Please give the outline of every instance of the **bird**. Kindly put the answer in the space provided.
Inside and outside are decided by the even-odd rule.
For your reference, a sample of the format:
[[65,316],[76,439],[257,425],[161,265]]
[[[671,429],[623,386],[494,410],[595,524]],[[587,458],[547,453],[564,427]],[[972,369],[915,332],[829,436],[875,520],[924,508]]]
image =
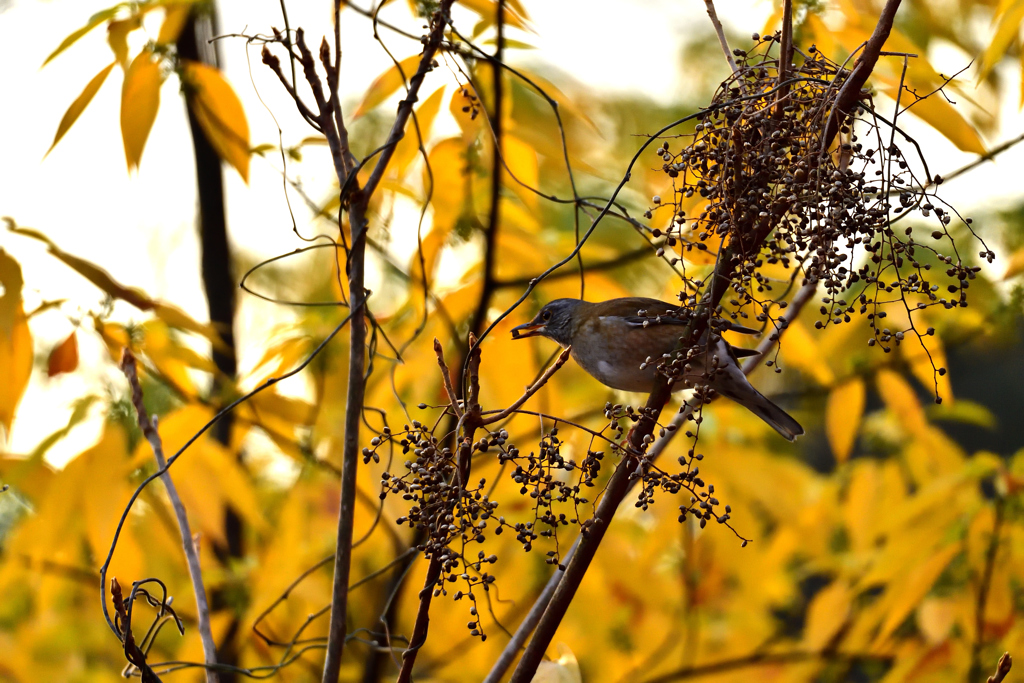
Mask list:
[[[651,392],[657,378],[659,361],[673,354],[680,342],[680,327],[690,322],[679,306],[655,299],[640,297],[624,297],[596,303],[570,298],[556,299],[546,304],[531,322],[512,328],[513,340],[542,335],[565,348],[571,347],[571,355],[580,367],[604,385],[616,389],[633,392]],[[802,425],[752,386],[739,365],[738,358],[755,355],[756,351],[732,346],[716,332],[722,329],[732,329],[738,332],[756,334],[756,330],[742,327],[728,321],[718,321],[715,330],[709,330],[695,347],[685,352],[672,387],[673,392],[700,385],[705,385],[749,410],[791,442],[804,433]]]

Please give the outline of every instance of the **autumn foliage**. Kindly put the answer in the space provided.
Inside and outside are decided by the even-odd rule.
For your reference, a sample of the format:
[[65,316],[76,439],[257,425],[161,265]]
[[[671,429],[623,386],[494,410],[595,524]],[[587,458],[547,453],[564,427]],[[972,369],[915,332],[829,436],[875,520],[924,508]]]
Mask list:
[[[230,174],[275,177],[293,220],[294,250],[254,264],[245,227],[231,224],[232,250],[216,266],[242,288],[226,322],[196,314],[110,275],[117,262],[92,262],[62,248],[61,227],[6,220],[0,244],[0,680],[108,680],[120,672],[147,680],[322,679],[373,681],[747,681],[978,681],[1010,670],[999,654],[1024,652],[1024,517],[1024,442],[1020,433],[1024,211],[947,202],[946,189],[1013,147],[984,105],[1006,99],[1005,71],[1019,72],[1021,3],[841,2],[831,6],[787,2],[742,37],[713,32],[687,46],[714,77],[673,105],[592,92],[531,53],[531,3],[508,0],[444,0],[375,16],[373,7],[333,4],[336,20],[378,32],[394,63],[352,102],[342,92],[344,69],[360,69],[357,55],[341,56],[336,26],[269,25],[218,37],[218,50],[249,53],[253,84],[183,52],[183,41],[214,9],[207,2],[125,2],[95,14],[45,60],[71,59],[77,41],[106,39],[112,54],[40,142],[40,158],[85,129],[80,117],[102,88],[121,88],[118,120],[98,122],[119,130],[127,169],[146,183],[144,154],[157,114],[175,103]],[[694,345],[706,331],[758,350],[750,381],[800,419],[808,433],[792,445],[749,413],[706,389],[645,397],[604,388],[550,344],[513,340],[511,331],[555,297],[609,299],[641,295],[679,303]],[[286,94],[279,139],[253,140],[240,90],[258,83]],[[35,287],[48,273],[24,266],[30,249],[81,278],[82,289],[48,300]],[[92,382],[44,415],[25,416],[22,397],[85,375]],[[950,78],[928,60],[938,40],[979,58],[971,70]],[[890,9],[897,17],[862,88],[856,71]],[[12,437],[24,420],[47,420],[48,438],[15,452]],[[75,440],[89,424],[99,436],[64,464],[53,462],[53,446]],[[984,33],[949,30],[944,11],[991,20]],[[203,282],[211,311],[223,303],[204,268],[175,275]],[[299,180],[317,169],[333,178],[319,186]],[[734,323],[762,331],[750,340],[728,329]],[[954,148],[970,155],[968,165],[945,163]],[[653,360],[670,376],[685,359]],[[551,593],[563,575],[573,591]],[[210,610],[196,608],[203,584]],[[692,8],[702,22],[710,2]]]

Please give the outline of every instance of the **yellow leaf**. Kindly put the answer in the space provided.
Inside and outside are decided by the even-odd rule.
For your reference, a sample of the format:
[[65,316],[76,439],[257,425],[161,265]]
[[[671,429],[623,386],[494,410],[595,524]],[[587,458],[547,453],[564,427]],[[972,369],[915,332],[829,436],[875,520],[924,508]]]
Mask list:
[[999,16],[999,24],[991,41],[981,55],[978,76],[979,81],[983,80],[995,66],[1007,53],[1008,48],[1018,35],[1021,22],[1024,17],[1024,2],[1017,1]]
[[72,103],[62,118],[50,148],[47,150],[48,155],[81,114],[91,101],[109,74],[116,62],[112,62],[91,79],[82,92]]
[[949,598],[927,597],[918,607],[916,617],[918,628],[929,644],[933,646],[941,644],[946,638],[950,632],[954,623],[956,614],[954,600]]
[[79,360],[77,339],[76,332],[73,331],[67,338],[52,350],[48,359],[48,376],[52,377],[59,374],[72,372],[77,368]]
[[783,17],[783,11],[781,6],[772,12],[772,13],[765,22],[762,31],[761,30],[762,35],[772,35],[779,27]]
[[107,40],[115,56],[117,62],[124,68],[127,66],[128,56],[128,47],[127,38],[129,33],[141,27],[141,16],[136,15],[122,20],[112,21],[108,24],[107,31]]
[[883,369],[878,372],[876,382],[879,393],[889,410],[893,412],[907,431],[915,435],[921,435],[927,428],[927,422],[925,414],[911,386],[899,375],[891,370]]
[[840,630],[849,616],[853,593],[844,580],[837,580],[815,595],[808,608],[804,639],[805,646],[811,651],[817,651],[825,648]]
[[442,101],[445,88],[444,85],[425,100],[420,106],[415,109],[415,117],[411,117],[406,127],[405,134],[396,147],[392,160],[391,167],[399,178],[403,176],[408,167],[418,156],[421,143],[425,147],[429,139],[431,130]]
[[35,230],[13,226],[13,222],[8,221],[9,230],[17,234],[33,238],[43,242],[47,245],[50,253],[84,277],[97,287],[114,298],[123,300],[141,310],[151,310],[155,304],[142,291],[136,288],[128,288],[115,281],[106,271],[92,263],[63,251],[45,235]]
[[300,399],[283,396],[271,390],[266,390],[257,394],[250,399],[251,407],[257,415],[264,412],[272,415],[297,426],[310,424],[315,416],[316,410],[314,406]]
[[125,3],[119,3],[119,4],[101,11],[91,16],[87,24],[71,34],[47,57],[42,66],[44,66],[94,28],[105,21],[113,17]]
[[[269,377],[280,374],[297,366],[299,362],[307,356],[312,347],[311,338],[305,335],[284,338],[266,349],[263,356],[250,371],[250,379],[253,385],[261,383]],[[258,372],[274,360],[279,361],[272,367],[262,373]]]
[[894,631],[919,604],[928,593],[948,564],[962,549],[962,543],[954,543],[943,548],[911,570],[902,581],[895,581],[887,587],[888,597],[888,609],[880,630],[876,638],[876,643],[882,643]]
[[421,58],[418,54],[406,58],[390,68],[382,74],[371,84],[359,105],[353,114],[353,118],[357,119],[386,100],[401,87],[408,82],[417,71]]
[[[904,104],[904,108],[934,128],[963,151],[984,155],[986,150],[975,128],[944,98],[936,94],[908,105]],[[888,96],[895,99],[897,92],[895,88],[888,88],[884,90]],[[900,103],[905,103],[909,96],[905,93]]]
[[826,408],[826,429],[829,442],[837,461],[841,463],[846,461],[851,453],[864,411],[866,392],[864,380],[860,377],[855,377],[834,388],[829,395]]
[[151,308],[157,317],[173,327],[189,331],[204,337],[210,341],[216,349],[223,351],[228,349],[222,337],[212,324],[198,322],[175,306],[157,301],[152,301]]
[[1009,257],[1006,270],[1003,275],[1003,279],[1009,279],[1017,276],[1024,272],[1024,247],[1016,251]]
[[827,357],[822,353],[817,341],[800,321],[796,320],[790,322],[782,338],[780,349],[785,362],[811,377],[822,386],[831,386],[834,382],[834,375],[828,364]]
[[22,293],[23,280],[20,265],[2,249],[0,249],[0,330],[0,372],[3,376],[0,386],[0,425],[9,436],[16,409],[30,380],[33,356],[32,340],[22,303]]
[[[497,4],[496,0],[460,0],[460,5],[478,14],[483,18],[485,26],[491,25],[495,22]],[[506,25],[528,31],[532,30],[524,20],[525,13],[520,17],[523,7],[518,3],[507,3],[504,12],[504,20]]]
[[470,84],[455,90],[450,101],[449,110],[459,126],[466,142],[471,142],[476,139],[483,127],[483,119],[486,115]]
[[124,147],[129,170],[138,168],[146,141],[155,119],[159,105],[162,76],[159,62],[153,60],[154,54],[145,48],[132,62],[126,73],[123,85],[120,118]]
[[127,457],[127,439],[123,429],[112,423],[107,423],[99,442],[76,458],[72,465],[80,469],[76,477],[84,488],[80,491],[81,503],[86,523],[86,533],[95,557],[105,557],[115,529],[116,523],[130,494],[126,477],[129,461]]
[[[565,111],[571,114],[587,125],[591,131],[600,134],[600,130],[587,114],[586,110],[571,99],[550,81],[536,73],[520,67],[519,71],[537,86],[544,91],[548,97],[556,101],[559,106],[559,111],[563,112],[563,121]],[[530,91],[536,93],[534,87],[530,85]]]
[[[411,267],[415,281],[420,282],[424,271],[429,279],[432,275],[441,249],[447,242],[448,237],[454,229],[465,208],[469,178],[464,146],[461,137],[444,139],[433,147],[428,156],[433,173],[433,190],[430,203],[433,210],[433,226],[430,233],[424,238],[422,253],[423,265],[421,269],[420,254],[413,254]],[[427,185],[430,181],[424,168],[424,184]]]
[[505,177],[505,182],[529,209],[536,211],[538,202],[538,195],[532,189],[538,189],[539,181],[539,162],[537,152],[528,144],[513,135],[506,135],[503,140],[502,149],[506,170],[512,177]]
[[63,251],[45,235],[33,229],[18,227],[11,220],[7,218],[8,228],[11,232],[38,240],[46,244],[50,253],[91,282],[95,286],[114,298],[122,300],[143,311],[153,311],[157,317],[171,325],[206,337],[217,348],[222,350],[226,348],[221,337],[210,324],[199,323],[176,307],[152,299],[139,289],[125,286],[115,280],[102,268],[90,262]]
[[581,672],[576,657],[565,643],[558,643],[559,658],[552,661],[542,661],[530,683],[582,683]]
[[190,9],[190,3],[169,5],[165,8],[165,17],[160,29],[157,40],[157,44],[170,44],[175,42],[180,34],[189,15]]
[[218,69],[198,62],[182,60],[184,81],[190,107],[211,144],[221,158],[235,168],[247,183],[250,158],[249,129],[244,110],[236,94]]

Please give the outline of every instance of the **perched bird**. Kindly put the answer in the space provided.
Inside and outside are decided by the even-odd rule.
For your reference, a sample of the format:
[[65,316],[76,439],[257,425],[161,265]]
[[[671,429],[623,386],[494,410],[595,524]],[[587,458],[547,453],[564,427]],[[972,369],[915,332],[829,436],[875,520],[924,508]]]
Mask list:
[[[675,350],[680,340],[681,326],[688,323],[679,313],[679,307],[653,299],[638,297],[627,297],[596,303],[575,299],[557,299],[545,305],[533,320],[512,330],[514,339],[543,335],[564,347],[572,347],[571,355],[582,368],[606,386],[626,391],[649,392],[654,388],[658,362]],[[734,347],[712,331],[676,365],[678,372],[672,390],[677,391],[697,385],[705,385],[750,410],[788,440],[793,441],[805,432],[800,424],[751,385],[738,364],[738,357],[756,355],[755,351]],[[729,324],[735,331],[751,333],[756,331]]]

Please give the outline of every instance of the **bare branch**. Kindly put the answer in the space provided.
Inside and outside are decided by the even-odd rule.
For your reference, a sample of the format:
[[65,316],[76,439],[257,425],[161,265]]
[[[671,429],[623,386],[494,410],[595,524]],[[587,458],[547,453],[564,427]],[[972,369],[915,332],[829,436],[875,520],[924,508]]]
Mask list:
[[738,68],[736,64],[724,33],[723,27],[718,17],[713,0],[705,0],[705,3],[708,15],[715,30],[727,61],[733,73],[737,72]]
[[445,389],[454,412],[457,418],[461,419],[463,414],[457,395],[451,381],[450,371],[444,359],[443,349],[439,341],[435,336],[434,343],[434,349],[443,379]]
[[[463,489],[471,471],[474,433],[480,424],[481,407],[478,402],[479,396],[479,372],[481,353],[475,335],[470,331],[468,346],[470,350],[467,358],[470,384],[466,399],[463,415],[459,418],[460,431],[455,436],[458,445],[457,466],[457,477]],[[440,557],[435,554],[430,558],[423,588],[418,596],[420,600],[409,646],[403,653],[397,683],[410,683],[412,679],[412,672],[419,650],[426,641],[429,624],[429,612],[433,596],[441,591],[437,586],[443,569]],[[458,501],[452,500],[449,504],[453,505]],[[442,371],[448,376],[447,368]],[[439,362],[444,362],[439,354]],[[435,351],[441,345],[436,344]]]
[[887,0],[875,28],[854,68],[852,73],[840,90],[835,107],[828,122],[823,141],[822,151],[827,151],[839,129],[840,123],[852,109],[861,96],[861,90],[873,70],[883,46],[891,31],[896,13],[902,0]]
[[1009,673],[1012,667],[1012,658],[1008,652],[1004,652],[998,662],[996,672],[991,676],[989,676],[986,683],[1001,683]]
[[383,176],[400,140],[404,137],[406,124],[412,113],[414,104],[418,101],[418,93],[427,73],[433,69],[434,58],[443,38],[453,0],[442,0],[438,9],[426,40],[418,69],[411,79],[406,98],[399,103],[397,114],[388,138],[384,144],[383,149],[364,189],[366,196],[372,195]]
[[[176,516],[196,602],[198,627],[203,647],[206,670],[206,679],[208,683],[217,683],[218,677],[213,669],[217,664],[216,646],[211,631],[209,606],[203,581],[196,542],[192,535],[186,512],[169,472],[165,470],[161,476]],[[143,404],[143,395],[137,372],[136,359],[130,350],[126,346],[120,365],[122,371],[128,380],[132,391],[132,402],[137,412],[138,424],[154,453],[158,468],[165,469],[166,464],[161,437],[158,434],[156,416],[151,420]]]
[[488,417],[481,422],[481,426],[483,426],[505,419],[514,413],[548,381],[567,361],[570,356],[572,347],[570,346],[563,350],[563,351],[556,360],[542,375],[539,379],[525,391],[523,395],[507,408],[499,413]]

